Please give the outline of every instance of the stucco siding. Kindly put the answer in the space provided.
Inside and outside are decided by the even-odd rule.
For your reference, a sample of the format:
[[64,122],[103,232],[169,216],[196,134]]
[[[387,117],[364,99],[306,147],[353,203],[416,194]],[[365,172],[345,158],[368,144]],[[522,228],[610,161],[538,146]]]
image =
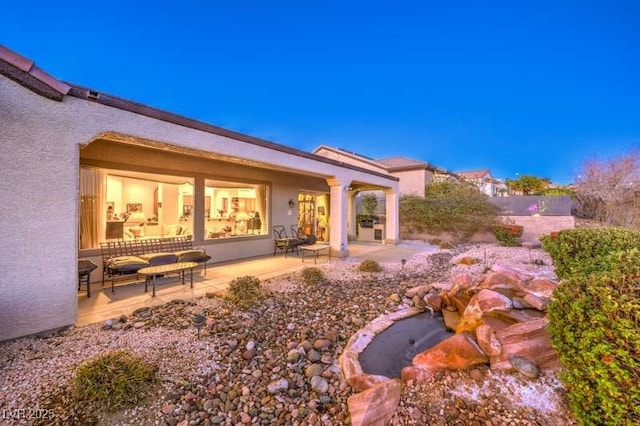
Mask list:
[[72,324],[76,315],[77,268],[76,264],[77,230],[77,169],[78,155],[69,123],[51,116],[46,109],[58,107],[59,103],[41,97],[0,76],[0,165],[1,175],[0,232],[3,238],[0,247],[0,293],[3,304],[0,313],[0,341]]

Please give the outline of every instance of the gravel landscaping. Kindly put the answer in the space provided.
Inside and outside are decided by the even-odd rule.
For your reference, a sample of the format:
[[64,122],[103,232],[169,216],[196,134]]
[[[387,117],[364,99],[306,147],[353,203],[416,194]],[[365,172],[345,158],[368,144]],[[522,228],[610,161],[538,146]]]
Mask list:
[[[499,261],[527,273],[548,278],[555,278],[549,257],[540,249],[509,248],[492,245],[469,245],[432,254],[418,253],[404,264],[383,264],[384,271],[378,274],[357,272],[357,263],[337,260],[320,266],[330,283],[313,286],[302,284],[299,273],[287,275],[262,283],[269,296],[249,310],[239,310],[231,302],[215,297],[185,301],[177,300],[163,306],[140,309],[129,317],[60,332],[47,338],[26,338],[0,344],[0,408],[5,415],[0,424],[206,425],[223,424],[341,425],[350,423],[346,399],[354,393],[341,377],[337,360],[347,339],[365,324],[380,315],[408,306],[410,300],[390,296],[417,285],[446,280],[460,271],[480,275],[487,264]],[[498,373],[483,367],[471,370],[440,373],[432,383],[404,387],[400,403],[390,425],[570,425],[576,423],[567,407],[565,392],[553,371],[546,371],[536,380],[512,374]],[[76,367],[91,357],[117,349],[127,349],[157,366],[159,379],[143,406],[109,415],[77,403],[71,398],[69,388]],[[193,318],[202,313],[208,320],[199,332],[194,326]],[[455,263],[462,256],[476,257],[480,262],[468,266]],[[16,415],[18,408],[27,410],[22,419],[8,419],[6,413]]]

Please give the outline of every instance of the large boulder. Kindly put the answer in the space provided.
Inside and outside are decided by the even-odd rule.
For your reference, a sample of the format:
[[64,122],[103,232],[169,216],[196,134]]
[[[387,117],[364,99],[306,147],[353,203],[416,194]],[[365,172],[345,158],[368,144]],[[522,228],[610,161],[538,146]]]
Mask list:
[[509,360],[514,357],[520,357],[530,361],[538,367],[559,368],[559,359],[557,353],[553,348],[551,344],[551,338],[547,329],[548,319],[543,317],[531,321],[515,324],[496,332],[495,335],[503,349],[499,355],[491,356],[491,368],[499,370],[508,370],[512,369],[512,365]]
[[412,362],[413,366],[433,371],[444,370],[463,370],[479,364],[487,363],[488,359],[473,337],[468,333],[464,332],[450,337],[442,341],[435,346],[415,356]]
[[349,397],[347,402],[349,411],[351,416],[351,424],[354,426],[385,426],[392,416],[400,400],[402,384],[395,380],[387,380],[364,391]]
[[476,330],[476,339],[478,344],[485,354],[491,356],[495,356],[500,354],[502,350],[501,344],[496,337],[494,332],[490,325],[480,325]]

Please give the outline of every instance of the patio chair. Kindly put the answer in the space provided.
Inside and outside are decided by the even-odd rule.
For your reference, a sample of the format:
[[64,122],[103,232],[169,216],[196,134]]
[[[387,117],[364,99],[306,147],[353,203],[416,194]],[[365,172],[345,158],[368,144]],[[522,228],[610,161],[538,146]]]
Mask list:
[[295,250],[298,254],[298,246],[302,244],[301,240],[295,237],[291,237],[287,236],[285,227],[282,225],[274,225],[273,228],[275,240],[274,243],[274,257],[277,250],[285,250],[285,258],[290,249],[292,251]]
[[300,227],[299,227],[295,225],[291,225],[291,228],[292,236],[299,239],[300,240],[302,245],[308,245],[315,244],[316,240],[315,236],[313,234],[309,235],[305,234]]

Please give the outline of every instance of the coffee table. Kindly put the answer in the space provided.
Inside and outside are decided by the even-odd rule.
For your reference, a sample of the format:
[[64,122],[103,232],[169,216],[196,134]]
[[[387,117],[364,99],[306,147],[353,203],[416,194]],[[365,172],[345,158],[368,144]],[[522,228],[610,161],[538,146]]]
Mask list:
[[195,262],[180,262],[176,263],[173,263],[155,266],[146,267],[137,271],[137,273],[145,277],[145,291],[146,293],[150,280],[152,284],[152,297],[155,297],[156,283],[156,277],[167,273],[178,272],[182,279],[182,284],[185,285],[185,271],[190,269],[190,284],[193,289],[193,268],[199,264]]
[[301,256],[302,258],[302,262],[304,262],[304,257],[305,251],[309,251],[314,253],[314,263],[316,265],[319,252],[326,249],[327,250],[329,261],[331,258],[331,246],[324,244],[314,244],[312,245],[302,245],[298,247],[302,252]]

